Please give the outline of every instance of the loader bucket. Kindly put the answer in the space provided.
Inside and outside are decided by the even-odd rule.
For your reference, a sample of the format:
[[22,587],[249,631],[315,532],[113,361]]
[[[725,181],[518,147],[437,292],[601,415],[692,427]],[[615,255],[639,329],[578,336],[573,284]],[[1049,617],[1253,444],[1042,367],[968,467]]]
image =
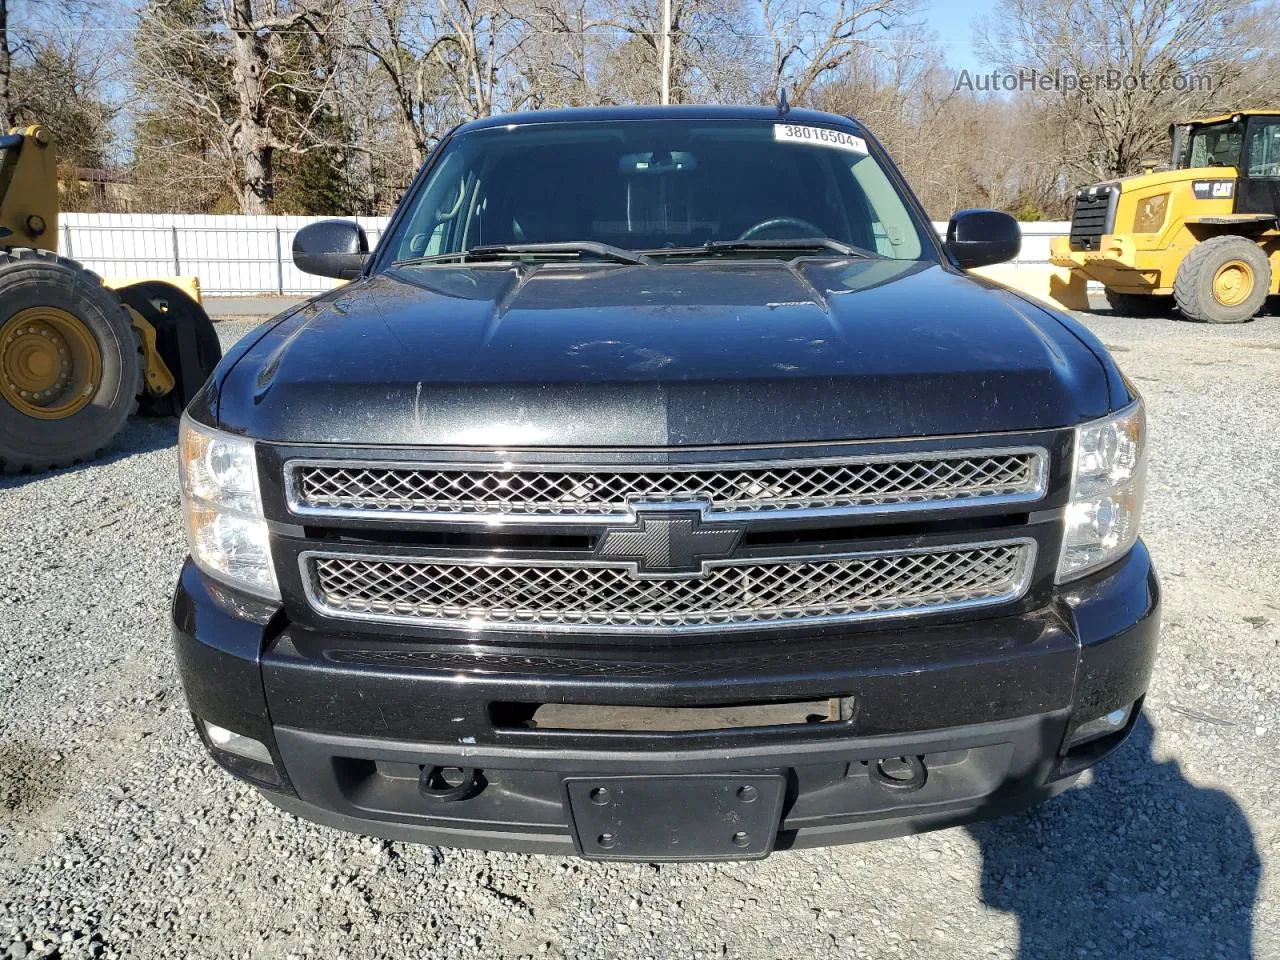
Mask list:
[[1086,311],[1090,309],[1087,293],[1087,279],[1080,271],[1070,268],[1039,264],[1000,264],[975,269],[971,272],[1015,291],[1026,294],[1059,309]]

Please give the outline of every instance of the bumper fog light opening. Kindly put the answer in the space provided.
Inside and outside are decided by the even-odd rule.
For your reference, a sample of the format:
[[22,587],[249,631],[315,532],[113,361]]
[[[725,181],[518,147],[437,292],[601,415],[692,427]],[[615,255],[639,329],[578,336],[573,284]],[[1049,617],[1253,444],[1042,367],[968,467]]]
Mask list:
[[242,758],[273,766],[274,762],[269,750],[266,745],[259,741],[206,721],[201,721],[206,736],[211,746],[220,751]]
[[1072,734],[1066,744],[1066,749],[1070,750],[1081,745],[1122,731],[1128,723],[1134,707],[1130,705],[1112,711],[1102,716],[1081,724]]
[[263,742],[193,716],[198,734],[213,760],[221,767],[233,775],[260,788],[295,796],[293,789],[282,767],[277,765],[267,745]]

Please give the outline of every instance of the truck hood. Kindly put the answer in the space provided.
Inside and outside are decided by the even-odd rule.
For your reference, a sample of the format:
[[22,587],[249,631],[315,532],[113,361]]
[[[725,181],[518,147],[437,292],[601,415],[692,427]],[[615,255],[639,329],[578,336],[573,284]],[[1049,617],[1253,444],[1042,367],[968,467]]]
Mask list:
[[603,263],[399,267],[325,295],[275,325],[220,372],[216,412],[224,429],[262,439],[311,443],[471,446],[676,446],[909,437],[1038,429],[1070,425],[1108,412],[1108,364],[1052,314],[999,288],[929,263],[883,260],[725,261],[632,266]]

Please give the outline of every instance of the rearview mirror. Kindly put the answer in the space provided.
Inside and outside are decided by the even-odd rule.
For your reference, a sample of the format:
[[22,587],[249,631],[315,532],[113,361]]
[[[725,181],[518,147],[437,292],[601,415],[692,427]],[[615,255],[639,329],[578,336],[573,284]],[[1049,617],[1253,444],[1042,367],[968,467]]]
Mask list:
[[292,245],[292,261],[302,271],[310,274],[344,280],[352,280],[360,275],[370,255],[367,237],[363,229],[351,220],[328,219],[305,226],[296,233]]
[[629,175],[640,174],[662,174],[678,172],[687,172],[697,169],[697,158],[691,153],[683,151],[671,151],[657,150],[649,153],[636,153],[623,155],[619,162],[619,172]]
[[946,247],[960,267],[968,269],[1004,262],[1015,258],[1021,250],[1021,230],[1016,220],[1008,214],[992,210],[968,209],[956,212],[949,222],[946,237]]

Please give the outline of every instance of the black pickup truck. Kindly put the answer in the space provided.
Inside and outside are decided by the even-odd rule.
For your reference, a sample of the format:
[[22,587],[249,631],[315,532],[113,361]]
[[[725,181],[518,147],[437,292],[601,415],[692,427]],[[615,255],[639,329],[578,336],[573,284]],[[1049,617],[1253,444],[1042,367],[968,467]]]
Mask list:
[[465,123],[446,136],[409,189],[374,253],[355,223],[325,220],[298,233],[293,256],[301,269],[351,281],[258,328],[230,351],[183,418],[179,451],[191,547],[172,605],[178,663],[198,733],[218,763],[297,815],[361,833],[439,844],[647,861],[761,857],[776,849],[880,837],[962,823],[1051,797],[1124,740],[1140,712],[1157,644],[1159,588],[1138,531],[1147,451],[1142,401],[1095,337],[1071,318],[963,271],[1017,255],[1018,226],[999,212],[961,211],[941,242],[884,150],[858,122],[826,114],[761,108],[631,108],[530,113]]

